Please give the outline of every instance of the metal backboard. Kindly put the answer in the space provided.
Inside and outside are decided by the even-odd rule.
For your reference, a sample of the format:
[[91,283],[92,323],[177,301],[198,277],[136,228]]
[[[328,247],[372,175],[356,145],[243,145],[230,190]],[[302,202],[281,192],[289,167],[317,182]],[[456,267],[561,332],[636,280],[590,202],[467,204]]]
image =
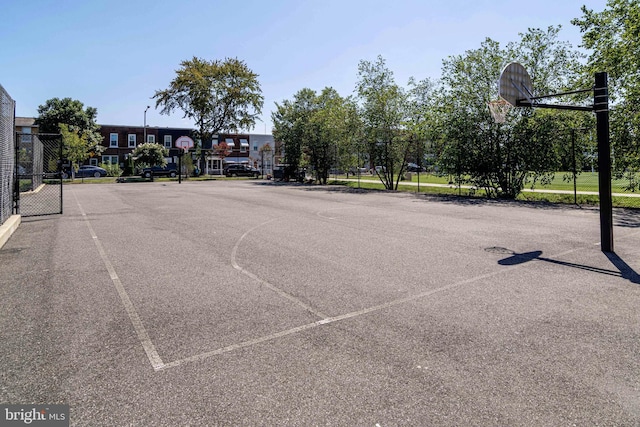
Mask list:
[[530,98],[533,97],[532,90],[532,85],[530,76],[526,69],[520,64],[516,62],[512,62],[505,67],[501,73],[499,81],[499,96],[514,106],[517,106],[517,100],[528,100],[530,103]]

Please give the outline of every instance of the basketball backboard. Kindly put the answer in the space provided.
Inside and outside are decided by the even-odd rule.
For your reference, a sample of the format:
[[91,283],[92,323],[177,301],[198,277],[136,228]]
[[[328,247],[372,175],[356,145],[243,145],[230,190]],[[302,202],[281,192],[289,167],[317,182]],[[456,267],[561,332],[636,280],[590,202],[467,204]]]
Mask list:
[[175,142],[175,147],[177,148],[181,148],[186,151],[194,147],[194,140],[187,136],[180,136]]
[[499,81],[499,95],[513,106],[517,106],[517,100],[526,100],[531,103],[530,98],[533,97],[532,90],[532,85],[530,76],[526,69],[520,64],[516,62],[512,62],[505,67],[501,73]]

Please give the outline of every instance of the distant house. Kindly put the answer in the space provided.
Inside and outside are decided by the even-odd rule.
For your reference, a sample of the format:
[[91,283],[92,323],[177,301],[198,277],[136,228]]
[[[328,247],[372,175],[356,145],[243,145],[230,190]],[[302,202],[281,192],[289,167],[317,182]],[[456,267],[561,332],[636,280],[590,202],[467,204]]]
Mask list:
[[15,132],[18,133],[23,134],[26,139],[31,137],[26,135],[37,134],[39,131],[39,126],[35,124],[36,118],[30,117],[15,117]]
[[[139,143],[143,142],[144,136],[144,128],[134,126],[104,125],[100,125],[100,132],[103,138],[102,143],[105,149],[101,154],[101,158],[92,158],[89,160],[90,164],[107,163],[120,165],[124,169],[131,153]],[[157,133],[149,132],[149,139],[156,139]]]
[[[214,175],[222,175],[226,163],[246,163],[260,170],[265,174],[271,174],[275,165],[279,164],[281,158],[280,145],[275,143],[272,135],[242,133],[244,134],[219,134],[203,141],[201,155],[196,158],[196,149],[190,149],[194,165],[205,174]],[[175,141],[182,136],[188,136],[196,140],[193,128],[150,127],[136,126],[122,125],[100,124],[99,132],[102,136],[102,144],[104,151],[98,156],[89,158],[87,163],[93,165],[104,163],[117,164],[124,170],[125,174],[133,174],[133,161],[131,154],[139,144],[146,141],[160,144],[169,150],[167,162],[172,163],[177,163],[182,150],[175,147]],[[38,134],[38,127],[35,123],[35,118],[16,117],[15,126],[16,132],[27,134]],[[231,149],[226,153],[216,149],[223,141]]]
[[[219,134],[203,141],[201,155],[196,158],[195,149],[190,150],[195,166],[205,174],[214,175],[222,175],[226,163],[245,163],[264,171],[265,175],[272,172],[276,152],[275,145],[272,135],[236,134]],[[103,163],[119,164],[126,172],[130,173],[132,161],[130,156],[135,147],[145,139],[144,127],[138,126],[108,125],[100,125],[100,131],[103,137],[102,145],[106,147],[99,160]],[[169,150],[168,162],[177,163],[181,150],[175,147],[175,141],[182,136],[188,136],[196,140],[194,136],[194,129],[186,128],[178,128],[146,127],[146,141],[160,144]],[[227,153],[217,148],[224,141],[229,148]],[[97,164],[99,159],[90,159],[91,164]],[[262,151],[268,145],[266,157]]]
[[[225,165],[231,163],[244,163],[254,167],[260,170],[265,174],[272,173],[273,165],[273,156],[269,154],[265,157],[262,151],[267,144],[270,148],[266,153],[274,153],[274,141],[272,135],[247,134],[220,134],[214,136],[211,141],[205,141],[204,148],[207,151],[204,172],[206,174],[215,175],[222,174]],[[228,148],[227,152],[217,148],[224,142]]]
[[272,135],[262,134],[255,135],[251,135],[250,150],[250,156],[253,166],[261,170],[263,174],[273,174],[273,169],[275,165],[279,163],[280,157],[278,154],[278,149]]

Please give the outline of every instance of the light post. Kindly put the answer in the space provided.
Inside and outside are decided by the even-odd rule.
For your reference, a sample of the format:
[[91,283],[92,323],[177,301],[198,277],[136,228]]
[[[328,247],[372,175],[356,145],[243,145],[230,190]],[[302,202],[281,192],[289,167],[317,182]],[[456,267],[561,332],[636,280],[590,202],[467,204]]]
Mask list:
[[143,143],[146,143],[146,116],[147,110],[151,107],[149,106],[148,105],[144,111],[144,117],[143,134]]

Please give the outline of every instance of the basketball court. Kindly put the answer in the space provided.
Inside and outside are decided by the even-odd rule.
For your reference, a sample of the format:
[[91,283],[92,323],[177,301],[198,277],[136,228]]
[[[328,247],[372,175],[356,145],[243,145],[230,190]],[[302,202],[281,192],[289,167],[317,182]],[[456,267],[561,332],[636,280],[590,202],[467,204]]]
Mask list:
[[362,192],[336,187],[281,185],[251,180],[65,186],[65,214],[59,217],[27,219],[0,252],[4,350],[1,401],[70,404],[72,425],[590,425],[632,425],[640,422],[640,364],[636,356],[640,350],[640,222],[626,211],[615,211],[616,254],[601,252],[598,210],[548,205],[437,198],[413,194]]

